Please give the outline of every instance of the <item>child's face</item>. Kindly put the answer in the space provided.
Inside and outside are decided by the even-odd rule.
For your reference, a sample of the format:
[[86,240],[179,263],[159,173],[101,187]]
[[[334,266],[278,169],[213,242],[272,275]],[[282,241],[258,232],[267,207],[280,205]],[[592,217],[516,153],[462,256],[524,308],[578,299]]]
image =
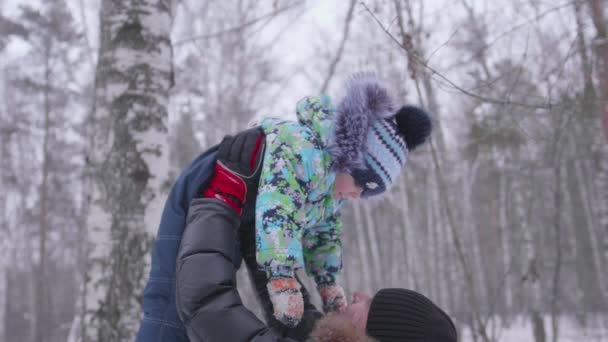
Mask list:
[[350,174],[344,173],[337,173],[335,183],[333,194],[334,199],[340,200],[349,198],[354,199],[358,199],[362,193],[363,189],[355,184],[354,178]]

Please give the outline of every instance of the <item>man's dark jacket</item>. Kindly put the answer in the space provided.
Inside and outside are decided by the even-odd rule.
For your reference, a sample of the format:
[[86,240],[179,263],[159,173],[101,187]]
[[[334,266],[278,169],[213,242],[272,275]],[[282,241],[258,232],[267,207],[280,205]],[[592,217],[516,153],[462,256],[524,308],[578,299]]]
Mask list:
[[[176,182],[166,202],[152,254],[152,266],[149,279],[144,292],[144,316],[136,342],[151,342],[278,341],[305,340],[315,322],[321,315],[310,302],[308,294],[303,287],[305,303],[305,313],[301,324],[296,329],[285,329],[272,315],[272,305],[268,297],[265,274],[258,270],[255,259],[255,201],[246,205],[240,218],[235,214],[233,209],[218,200],[201,198],[202,191],[210,182],[215,164],[218,146],[215,146],[196,158],[182,173]],[[265,312],[268,326],[258,319],[242,303],[236,288],[236,274],[242,259],[244,260]],[[238,134],[251,134],[256,130],[248,130]]]

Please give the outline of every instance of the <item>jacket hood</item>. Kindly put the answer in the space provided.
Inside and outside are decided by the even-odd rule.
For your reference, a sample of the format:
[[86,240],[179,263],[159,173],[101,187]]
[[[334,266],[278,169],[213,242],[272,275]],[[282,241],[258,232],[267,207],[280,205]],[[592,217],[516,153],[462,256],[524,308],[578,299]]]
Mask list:
[[323,147],[328,147],[331,142],[335,125],[335,118],[336,112],[330,97],[325,95],[319,96],[309,96],[298,101],[296,108],[296,115],[299,123],[308,127],[312,132],[314,136],[312,137]]

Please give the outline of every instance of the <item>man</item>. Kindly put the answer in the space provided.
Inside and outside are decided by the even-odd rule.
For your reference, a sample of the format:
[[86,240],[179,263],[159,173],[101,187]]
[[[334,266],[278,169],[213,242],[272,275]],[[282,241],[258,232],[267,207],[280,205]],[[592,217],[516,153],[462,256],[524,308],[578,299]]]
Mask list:
[[[295,335],[288,331],[279,332],[267,326],[243,305],[236,288],[235,245],[239,225],[238,218],[231,214],[231,207],[213,198],[198,198],[193,200],[189,210],[187,224],[178,257],[177,282],[177,306],[191,342],[208,341],[251,341],[256,342],[285,341],[304,340],[309,332],[301,329]],[[404,341],[457,342],[456,330],[448,315],[426,297],[414,291],[403,289],[382,289],[372,297],[356,292],[351,303],[343,313],[333,313],[318,321],[310,337],[310,341],[364,341],[368,336],[381,342]]]
[[431,301],[421,294],[411,290],[394,288],[380,290],[372,297],[362,293],[355,293],[352,302],[343,314],[330,314],[318,321],[310,337],[310,342],[371,341],[375,340],[381,342],[402,341],[448,342],[457,341],[456,329],[448,315]]
[[[335,335],[340,334],[346,337],[342,341],[356,341],[366,339],[366,333],[380,341],[415,341],[417,337],[424,336],[427,341],[456,341],[456,331],[449,317],[429,300],[416,292],[400,289],[387,289],[379,291],[373,298],[358,293],[343,313],[330,315],[320,321],[322,315],[311,305],[304,287],[305,314],[299,325],[293,329],[285,329],[271,317],[267,317],[268,327],[243,306],[236,287],[236,274],[242,255],[248,264],[255,265],[255,248],[241,248],[252,245],[253,233],[243,235],[240,226],[240,218],[232,214],[233,209],[222,201],[212,198],[197,197],[212,175],[211,165],[218,159],[228,158],[215,147],[195,160],[176,183],[165,208],[153,255],[153,263],[150,279],[144,295],[144,318],[136,340],[141,342],[212,341],[303,341],[310,337],[311,341],[340,341]],[[265,279],[256,282],[262,305],[269,305],[268,295],[265,291]],[[179,234],[182,226],[186,227],[179,239],[171,234]],[[257,273],[250,268],[250,275],[265,277]],[[316,330],[310,333],[316,321]],[[189,184],[201,184],[194,188]]]

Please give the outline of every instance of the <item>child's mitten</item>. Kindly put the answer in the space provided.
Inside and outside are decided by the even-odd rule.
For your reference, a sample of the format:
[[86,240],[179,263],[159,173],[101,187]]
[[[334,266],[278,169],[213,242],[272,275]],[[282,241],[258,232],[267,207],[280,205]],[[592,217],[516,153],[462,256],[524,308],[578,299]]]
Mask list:
[[340,285],[334,284],[324,284],[318,286],[318,290],[323,302],[323,309],[325,313],[334,312],[342,312],[346,309],[347,305],[346,297],[343,289]]
[[301,319],[304,311],[304,304],[299,282],[294,278],[273,278],[268,282],[267,287],[274,310],[274,315],[276,319],[286,326],[291,328],[297,326]]

